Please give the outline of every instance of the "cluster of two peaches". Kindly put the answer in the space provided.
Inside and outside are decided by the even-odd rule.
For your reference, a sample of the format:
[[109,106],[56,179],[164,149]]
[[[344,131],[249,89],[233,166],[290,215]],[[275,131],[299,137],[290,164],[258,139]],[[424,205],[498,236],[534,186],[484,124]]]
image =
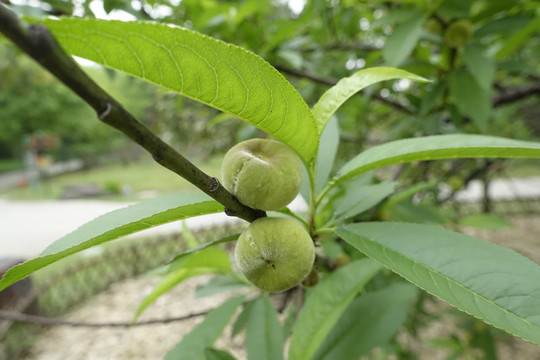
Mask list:
[[[282,292],[302,282],[311,271],[314,263],[315,253],[313,242],[305,228],[295,220],[279,217],[265,217],[256,220],[240,235],[235,248],[235,259],[240,270],[248,280],[260,289],[271,292]],[[268,211],[281,209],[289,204],[298,194],[302,183],[302,165],[297,155],[286,145],[275,140],[259,139],[252,139],[240,143],[230,149],[225,156],[222,165],[222,178],[223,186],[234,195],[244,205],[257,209]]]

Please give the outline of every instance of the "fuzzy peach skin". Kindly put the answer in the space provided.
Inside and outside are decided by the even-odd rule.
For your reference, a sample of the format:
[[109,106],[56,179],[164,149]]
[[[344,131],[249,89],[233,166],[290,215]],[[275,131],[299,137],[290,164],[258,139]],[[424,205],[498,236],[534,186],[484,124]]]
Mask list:
[[231,148],[226,154],[222,163],[222,182],[225,188],[233,194],[243,204],[256,209],[266,210],[277,210],[289,204],[299,193],[302,182],[302,164],[297,155],[287,146],[279,141],[264,139],[252,139],[240,143]]
[[454,22],[447,28],[444,34],[444,38],[446,43],[450,46],[456,48],[461,48],[466,45],[469,41],[473,33],[473,25],[469,20],[463,19]]
[[235,259],[240,270],[247,279],[260,289],[270,292],[281,292],[289,289],[300,283],[305,279],[312,269],[315,257],[315,251],[313,241],[304,227],[294,220],[286,218],[276,218],[266,217],[255,220],[240,236],[235,246]]

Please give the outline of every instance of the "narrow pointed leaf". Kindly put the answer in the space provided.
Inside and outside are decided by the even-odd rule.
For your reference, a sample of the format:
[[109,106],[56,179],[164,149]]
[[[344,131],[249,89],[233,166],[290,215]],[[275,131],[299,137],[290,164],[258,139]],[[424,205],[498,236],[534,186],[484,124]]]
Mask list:
[[282,331],[283,329],[283,334],[286,340],[288,338],[291,332],[297,317],[297,308],[296,304],[291,304],[287,309],[287,311],[285,315],[285,319],[283,320]]
[[534,35],[535,31],[540,28],[540,17],[537,17],[536,20],[530,22],[527,26],[523,28],[507,40],[503,46],[499,50],[495,55],[497,59],[503,59],[508,57],[521,48],[525,45],[530,38]]
[[262,296],[255,301],[251,310],[248,322],[246,338],[246,343],[248,355],[248,360],[279,360],[283,359],[283,352],[284,340],[282,328],[277,316],[275,309],[271,303],[267,296]]
[[18,265],[8,270],[0,281],[0,290],[26,277],[35,271],[61,259],[67,256],[83,250],[124,236],[166,223],[200,215],[220,212],[224,211],[223,206],[204,194],[192,194],[188,195],[173,195],[141,203],[116,210],[101,216],[83,225],[76,230],[53,243],[45,249],[41,256]]
[[428,182],[420,182],[405,188],[396,193],[383,204],[381,208],[381,212],[387,211],[389,209],[404,201],[412,198],[413,196],[421,191],[423,191],[434,188],[438,185],[438,181],[430,181]]
[[165,357],[166,360],[200,360],[204,359],[205,349],[211,347],[229,322],[244,299],[243,295],[229,299],[221,305],[210,312],[200,324],[198,325],[177,344]]
[[434,225],[440,225],[449,224],[451,221],[448,212],[443,211],[439,206],[425,203],[418,203],[416,204],[409,201],[405,201],[396,204],[392,207],[384,209],[385,213],[381,211],[382,218],[386,220]]
[[312,110],[319,132],[322,132],[330,118],[341,105],[352,96],[366,87],[379,82],[396,79],[406,79],[414,81],[428,82],[429,80],[401,69],[386,67],[376,67],[365,69],[358,71],[349,77],[343,78],[339,82],[324,93]]
[[139,317],[146,308],[164,294],[182,282],[192,277],[210,273],[226,273],[231,272],[231,266],[228,254],[224,250],[214,247],[210,247],[195,253],[193,253],[184,258],[184,261],[168,274],[164,278],[161,282],[157,284],[150,294],[143,300],[136,313],[135,319]]
[[475,214],[466,217],[460,220],[458,225],[464,226],[493,230],[505,228],[512,227],[512,223],[500,216],[493,214]]
[[149,276],[156,275],[164,275],[170,273],[179,268],[187,261],[186,257],[190,256],[189,255],[213,246],[223,243],[237,240],[240,234],[236,234],[205,243],[195,248],[187,250],[173,258],[168,263],[151,270],[145,274]]
[[409,162],[441,159],[466,158],[540,158],[540,142],[523,141],[490,136],[459,134],[457,135],[440,135],[398,140],[373,147],[361,153],[344,165],[339,171],[336,180],[341,181],[372,169],[390,165]]
[[197,239],[191,231],[187,226],[185,222],[183,222],[182,225],[182,235],[186,244],[188,248],[188,249],[192,249],[196,248],[200,245]]
[[127,73],[172,90],[220,110],[231,114],[253,125],[274,136],[294,149],[306,164],[310,163],[316,155],[318,136],[314,120],[309,108],[300,95],[280,73],[260,57],[241,48],[184,28],[160,23],[111,21],[92,19],[65,18],[60,20],[50,19],[42,21],[53,33],[65,50],[69,53]]
[[397,66],[404,62],[416,46],[421,34],[422,29],[425,19],[423,16],[417,16],[396,27],[386,41],[382,54],[386,64],[393,66]]
[[362,259],[353,262],[339,269],[327,277],[309,292],[306,301],[299,314],[293,329],[293,333],[289,353],[289,360],[310,360],[324,339],[356,296],[364,286],[381,268],[379,264],[369,259]]
[[354,360],[367,353],[376,346],[383,346],[395,335],[406,319],[408,311],[417,295],[418,289],[413,285],[406,283],[395,283],[381,290],[368,293],[357,298],[347,309],[338,322],[324,341],[312,360]]
[[317,160],[317,165],[315,177],[316,191],[318,193],[324,188],[332,171],[339,143],[339,129],[338,122],[336,117],[332,117],[322,133],[319,146]]
[[336,207],[335,216],[338,218],[349,218],[361,213],[375,206],[388,196],[394,192],[397,184],[396,182],[387,181],[382,183],[362,186],[352,189],[342,197]]
[[461,72],[454,72],[449,77],[449,100],[458,108],[460,113],[470,117],[480,132],[486,132],[487,127],[492,105],[489,89],[485,89],[469,74]]
[[235,360],[235,358],[228,352],[223,350],[211,348],[206,348],[204,352],[204,354],[205,360]]
[[484,90],[488,90],[491,88],[496,71],[496,66],[492,59],[484,55],[482,47],[476,44],[468,45],[464,50],[463,56],[470,73]]
[[135,322],[144,311],[150,305],[167,292],[184,281],[194,277],[207,274],[218,273],[220,269],[212,267],[202,267],[182,269],[170,274],[166,275],[163,280],[158,283],[152,291],[142,302],[139,306],[135,314],[133,321]]
[[232,329],[231,338],[233,338],[236,336],[246,328],[250,315],[250,313],[257,299],[255,298],[244,303],[242,311],[240,313],[237,317]]
[[[326,185],[333,168],[335,157],[339,143],[339,130],[337,118],[333,117],[329,122],[322,132],[319,143],[315,173],[316,194]],[[310,191],[310,182],[309,175],[305,168],[302,168],[303,172],[303,180],[300,191],[301,195],[307,203],[309,203],[311,194]]]
[[186,251],[178,255],[174,258],[166,265],[164,270],[167,272],[168,271],[183,263],[185,257],[191,254],[215,245],[223,243],[237,240],[241,233],[237,233],[229,236],[205,243],[195,248]]
[[206,284],[201,285],[196,288],[195,297],[200,298],[220,293],[232,291],[241,289],[246,287],[249,285],[245,282],[240,280],[236,277],[228,275],[218,275],[209,280]]
[[419,113],[423,116],[427,115],[430,111],[442,102],[445,91],[447,88],[447,84],[446,80],[440,79],[429,87],[426,86],[425,93],[421,98]]
[[404,223],[376,222],[346,225],[336,232],[347,242],[413,283],[461,310],[470,314],[488,323],[535,344],[540,345],[540,272],[540,266],[516,252],[476,238],[430,226]]

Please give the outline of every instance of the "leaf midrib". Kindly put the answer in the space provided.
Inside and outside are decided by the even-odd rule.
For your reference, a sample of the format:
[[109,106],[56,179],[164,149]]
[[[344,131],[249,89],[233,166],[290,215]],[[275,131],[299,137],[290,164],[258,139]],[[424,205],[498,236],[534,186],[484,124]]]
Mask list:
[[[303,355],[301,359],[306,359],[310,360],[305,356],[308,355],[313,356],[316,352],[318,346],[315,346],[315,350],[311,351],[314,343],[319,343],[320,333],[326,332],[326,325],[318,329],[313,335],[305,348],[306,350],[301,354]],[[352,302],[353,298],[358,292],[365,284],[363,283],[355,287],[354,286],[355,291],[351,291],[347,296],[345,301],[340,304],[348,303]],[[336,309],[330,313],[325,319],[336,319],[336,313],[341,314],[342,312],[341,310],[342,306],[333,308]],[[307,350],[313,352],[310,354],[307,353]],[[336,321],[332,326],[333,326],[338,322]],[[337,318],[339,321],[339,316]]]
[[[382,249],[381,254],[383,254],[388,250],[394,254],[406,259],[416,266],[416,265],[427,270],[431,278],[433,274],[439,274],[443,279],[460,287],[475,295],[473,298],[479,298],[489,304],[491,304],[504,312],[507,316],[512,317],[524,322],[533,328],[540,330],[540,326],[532,323],[526,318],[522,317],[503,307],[473,290],[466,287],[461,283],[454,279],[436,270],[426,266],[422,263],[404,254],[370,239],[357,234],[348,230],[344,230],[367,241],[368,242],[373,245],[378,246]],[[407,276],[398,274],[422,289],[442,300],[447,301],[438,295],[433,293],[422,286],[417,284],[410,280]],[[472,316],[478,318],[478,315],[472,313],[458,305],[452,305]],[[508,331],[491,322],[487,319],[480,319],[491,325],[504,331]],[[386,255],[384,255],[392,264],[396,263]],[[530,341],[523,339],[520,335],[512,334],[526,341]],[[540,346],[540,343],[536,344]]]
[[[379,167],[387,165],[404,163],[416,161],[421,161],[438,160],[454,158],[482,158],[489,157],[488,154],[480,154],[476,153],[472,154],[468,153],[460,154],[445,155],[446,152],[452,150],[474,151],[491,150],[503,151],[507,150],[538,151],[538,154],[529,154],[525,155],[519,154],[513,154],[505,155],[504,158],[540,158],[540,149],[523,147],[510,147],[506,146],[502,147],[495,147],[449,147],[441,149],[431,149],[406,153],[374,161],[352,169],[342,174],[338,173],[334,181],[342,181],[366,171]],[[431,155],[419,159],[414,156],[418,155],[423,153],[428,153]],[[402,158],[402,161],[394,161],[394,160]],[[493,155],[493,157],[500,157],[500,155]],[[412,159],[408,158],[410,157],[415,157]]]
[[264,342],[265,349],[265,353],[270,359],[271,347],[271,337],[270,332],[271,334],[270,327],[271,327],[270,322],[270,310],[272,309],[269,309],[265,299],[263,299],[264,315],[265,320],[264,318],[265,344]]
[[[108,32],[97,29],[93,30],[84,30],[97,35],[110,38],[114,40],[122,43],[129,47],[132,54],[139,64],[140,68],[140,74],[135,74],[127,71],[128,74],[163,87],[178,93],[197,102],[199,102],[258,126],[266,121],[272,111],[272,107],[269,111],[260,121],[254,122],[242,114],[248,102],[248,96],[251,86],[244,85],[246,92],[246,100],[243,108],[239,113],[234,113],[213,102],[217,96],[219,86],[216,87],[216,94],[212,101],[207,101],[185,93],[183,80],[180,89],[176,89],[172,86],[163,83],[163,75],[160,67],[161,83],[145,77],[145,68],[141,62],[141,58],[138,54],[132,47],[130,41],[121,37],[115,37]],[[318,133],[317,124],[313,116],[311,111],[303,99],[293,86],[284,78],[283,84],[276,84],[285,91],[294,90],[291,92],[297,94],[296,99],[293,103],[297,111],[296,122],[300,115],[308,115],[311,119],[310,123],[315,133]],[[232,51],[244,52],[251,55],[250,52],[240,47],[229,44],[225,42],[191,30],[179,27],[180,30],[188,32],[194,36],[198,36],[218,44],[230,47]],[[170,53],[170,49],[146,37],[145,40],[150,42],[162,49],[168,54],[178,71],[181,78],[183,78],[183,73],[178,67],[177,63]],[[313,160],[314,154],[307,154],[302,142],[297,142],[296,145],[304,153],[300,155],[306,166]],[[279,72],[263,59],[254,54],[256,56],[250,57],[250,61],[254,61],[283,77]],[[281,134],[281,129],[285,126],[285,122],[282,122],[279,129],[274,132],[287,141],[294,139],[299,131]],[[108,64],[105,57],[98,48],[91,47],[95,51],[101,59],[102,64],[107,67],[115,70],[118,69]],[[64,33],[55,35],[59,37],[71,38],[77,40],[81,38],[70,33]],[[266,78],[254,73],[252,81],[259,79],[263,81],[267,87]],[[205,57],[200,56],[215,73],[215,66],[211,66]],[[286,98],[287,108],[287,118],[291,104]],[[71,27],[72,24],[64,21],[63,26]],[[85,40],[84,43],[90,46],[92,44]],[[298,109],[302,102],[304,109]],[[244,78],[239,76],[240,80],[245,83]],[[250,64],[243,59],[239,59],[245,63]],[[193,49],[189,49],[198,55]],[[216,79],[216,85],[220,84]],[[138,37],[141,34],[136,33]]]

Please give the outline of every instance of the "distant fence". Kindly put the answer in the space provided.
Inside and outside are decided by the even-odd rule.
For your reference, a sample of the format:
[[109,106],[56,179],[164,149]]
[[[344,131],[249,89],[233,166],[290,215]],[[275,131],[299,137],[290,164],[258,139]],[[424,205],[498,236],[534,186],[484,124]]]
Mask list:
[[517,215],[540,214],[540,198],[533,198],[531,199],[523,199],[507,200],[493,201],[489,199],[485,202],[476,202],[464,203],[452,202],[451,205],[457,210],[459,215],[464,216],[476,214],[485,212],[485,208],[487,207],[491,213],[508,216],[513,215]]
[[444,206],[450,205],[453,209],[457,211],[459,216],[465,216],[480,213],[488,212],[503,215],[532,214],[540,214],[540,176],[520,179],[508,178],[493,180],[486,184],[479,180],[474,180],[469,183],[467,187],[452,194],[448,188],[443,188],[439,196],[448,200]]
[[[71,307],[84,301],[107,288],[113,283],[139,275],[168,262],[173,256],[186,250],[183,234],[172,234],[142,239],[134,239],[118,243],[113,246],[104,247],[102,252],[93,256],[79,257],[63,266],[58,266],[58,270],[53,270],[45,276],[33,279],[31,290],[25,291],[25,295],[21,297],[4,309],[14,311],[53,317],[63,314]],[[30,345],[43,327],[35,324],[14,323],[5,319],[0,319],[0,360],[11,360],[19,358]],[[194,235],[200,243],[204,243],[222,238],[242,231],[246,225],[238,223],[228,223],[200,230],[194,231]]]

